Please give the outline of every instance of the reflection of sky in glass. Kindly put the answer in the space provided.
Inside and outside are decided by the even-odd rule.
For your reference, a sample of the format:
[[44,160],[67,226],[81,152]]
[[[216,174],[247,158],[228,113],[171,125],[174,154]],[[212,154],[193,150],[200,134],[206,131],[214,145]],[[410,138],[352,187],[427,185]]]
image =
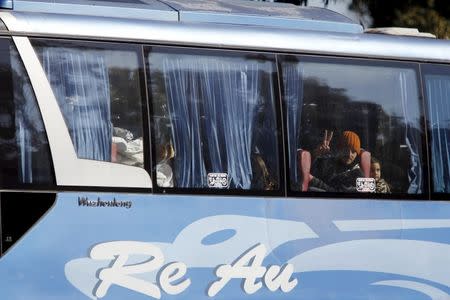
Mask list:
[[[251,63],[257,63],[258,65],[259,71],[273,72],[273,61],[259,60],[246,57],[232,57],[209,55],[201,55],[181,54],[152,52],[147,56],[150,64],[150,71],[155,72],[157,71],[162,72],[162,62],[170,55],[171,60],[176,61],[182,61],[184,65],[191,63],[195,66],[202,64],[208,65],[208,72],[223,72],[222,66],[226,64],[227,70],[234,71],[241,71],[243,65]],[[167,65],[165,68],[165,72],[172,71],[172,69],[178,70],[180,66],[174,65]]]
[[450,76],[436,75],[427,74],[425,77],[429,110],[430,112],[429,119],[433,128],[442,126],[450,129],[450,107],[447,103],[450,98],[449,92],[450,90]]
[[406,75],[407,89],[408,105],[407,109],[409,116],[420,116],[420,110],[416,76],[415,71],[411,69],[404,69],[384,67],[345,65],[340,64],[304,63],[304,73],[306,78],[317,78],[321,83],[326,85],[333,89],[341,89],[350,100],[356,102],[370,102],[380,104],[386,113],[397,116],[404,116],[401,102],[402,94],[401,96],[400,74],[403,73]]
[[138,62],[136,53],[133,51],[121,51],[117,50],[109,51],[111,50],[102,51],[102,52],[105,56],[106,61],[107,59],[108,67],[110,68],[114,68],[129,69],[134,70],[138,68]]

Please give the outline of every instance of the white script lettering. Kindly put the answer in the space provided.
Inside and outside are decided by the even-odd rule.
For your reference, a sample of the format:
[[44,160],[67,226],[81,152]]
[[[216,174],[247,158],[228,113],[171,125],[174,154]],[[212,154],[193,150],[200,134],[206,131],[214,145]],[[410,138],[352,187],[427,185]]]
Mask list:
[[210,285],[208,292],[208,297],[213,297],[219,293],[231,279],[243,278],[243,289],[248,294],[252,294],[259,290],[262,286],[262,281],[257,282],[255,281],[264,277],[264,282],[270,291],[275,291],[279,288],[286,293],[292,290],[298,283],[297,279],[290,280],[293,273],[293,265],[286,265],[282,268],[278,266],[271,266],[267,271],[267,268],[262,266],[262,262],[266,255],[266,248],[263,244],[258,244],[247,251],[237,260],[232,264],[219,266],[216,271],[216,275],[219,279]]
[[[164,256],[160,248],[150,243],[126,241],[118,241],[99,244],[93,247],[90,253],[90,258],[98,260],[111,260],[111,266],[100,270],[98,277],[99,281],[93,295],[98,298],[104,297],[113,284],[138,292],[159,300],[162,292],[172,295],[180,294],[191,285],[191,280],[185,277],[187,273],[187,265],[180,262],[172,262],[163,267]],[[263,288],[263,283],[272,293],[279,289],[283,292],[288,293],[297,285],[298,280],[292,277],[294,270],[293,265],[287,264],[281,266],[275,265],[268,267],[262,266],[267,250],[263,244],[257,244],[246,251],[231,264],[222,265],[217,268],[215,273],[218,279],[211,284],[207,292],[209,297],[214,297],[233,279],[242,279],[244,293],[252,294]],[[152,273],[158,271],[157,284],[131,275],[137,274]],[[128,261],[132,255],[135,261],[138,257],[140,262]]]
[[294,268],[292,264],[286,264],[282,267],[278,266],[279,265],[274,265],[269,268],[264,276],[264,282],[266,286],[270,291],[274,292],[279,289],[287,294],[289,292],[297,285],[298,281],[297,279],[290,280],[294,272]]
[[[99,274],[100,281],[94,293],[96,297],[101,298],[106,295],[111,285],[115,284],[157,299],[161,299],[161,291],[159,287],[154,284],[144,280],[131,276],[133,274],[139,274],[151,272],[161,268],[164,262],[164,257],[161,250],[152,244],[141,242],[121,241],[99,244],[92,248],[89,256],[93,259],[108,259],[114,261],[111,267],[102,269]],[[159,281],[162,290],[170,294],[178,294],[185,290],[190,284],[190,280],[185,280],[176,285],[170,284],[175,280],[181,279],[185,275],[187,267],[181,263],[172,263],[162,269]],[[126,265],[130,255],[144,255],[151,258],[139,264]]]
[[186,279],[175,285],[171,284],[175,281],[180,279],[186,275],[187,269],[186,265],[179,262],[175,262],[168,265],[162,270],[158,279],[159,284],[164,291],[169,294],[174,295],[178,294],[182,292],[188,288],[191,283],[190,279]]

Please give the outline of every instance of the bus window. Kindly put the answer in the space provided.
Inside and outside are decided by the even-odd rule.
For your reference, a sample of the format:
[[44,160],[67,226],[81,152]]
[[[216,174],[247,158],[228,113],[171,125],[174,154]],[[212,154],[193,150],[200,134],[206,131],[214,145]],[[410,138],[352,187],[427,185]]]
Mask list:
[[424,77],[423,76],[428,112],[428,122],[430,129],[431,164],[433,183],[433,191],[436,193],[450,193],[450,123],[449,119],[450,115],[450,67],[441,65],[422,65]]
[[38,39],[32,41],[65,119],[74,147],[79,158],[118,163],[139,167],[144,167],[143,126],[143,106],[141,87],[141,75],[142,67],[139,61],[139,47],[131,45],[44,40]]
[[157,186],[162,187],[226,189],[235,190],[279,190],[279,165],[275,101],[275,60],[272,56],[205,51],[181,50],[171,48],[153,47],[147,51],[150,81],[149,85],[152,102],[156,162]]
[[346,193],[378,193],[419,194],[423,193],[423,165],[422,149],[424,132],[420,124],[422,115],[417,78],[417,69],[413,64],[375,62],[338,59],[322,59],[314,57],[285,57],[282,62],[285,114],[287,125],[290,189],[296,191]]
[[55,183],[48,142],[43,123],[31,85],[18,54],[10,38],[0,38],[0,123],[0,187],[4,188],[45,186],[52,187]]

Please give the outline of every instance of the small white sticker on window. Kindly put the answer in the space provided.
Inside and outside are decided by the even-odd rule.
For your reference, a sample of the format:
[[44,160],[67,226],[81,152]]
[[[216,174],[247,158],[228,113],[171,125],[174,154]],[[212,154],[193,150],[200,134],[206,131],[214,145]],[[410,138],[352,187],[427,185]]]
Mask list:
[[376,183],[375,178],[357,178],[356,181],[356,188],[358,192],[370,193],[374,193],[376,190]]
[[208,173],[208,187],[213,188],[227,188],[228,186],[228,174],[226,173]]

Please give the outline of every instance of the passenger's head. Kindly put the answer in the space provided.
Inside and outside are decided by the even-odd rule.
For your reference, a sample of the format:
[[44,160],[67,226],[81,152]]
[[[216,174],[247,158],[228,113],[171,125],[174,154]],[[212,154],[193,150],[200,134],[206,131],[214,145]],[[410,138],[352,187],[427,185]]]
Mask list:
[[381,166],[380,162],[376,159],[375,158],[371,158],[371,162],[370,177],[375,178],[376,182],[377,181],[381,178]]
[[168,143],[169,144],[161,144],[158,146],[157,153],[157,162],[166,161],[169,159],[173,158],[175,156],[175,152],[173,148],[172,144]]
[[338,155],[338,159],[344,164],[349,165],[353,163],[356,158],[360,153],[361,150],[360,145],[361,145],[359,137],[357,134],[351,131],[344,131],[340,137],[337,142]]

